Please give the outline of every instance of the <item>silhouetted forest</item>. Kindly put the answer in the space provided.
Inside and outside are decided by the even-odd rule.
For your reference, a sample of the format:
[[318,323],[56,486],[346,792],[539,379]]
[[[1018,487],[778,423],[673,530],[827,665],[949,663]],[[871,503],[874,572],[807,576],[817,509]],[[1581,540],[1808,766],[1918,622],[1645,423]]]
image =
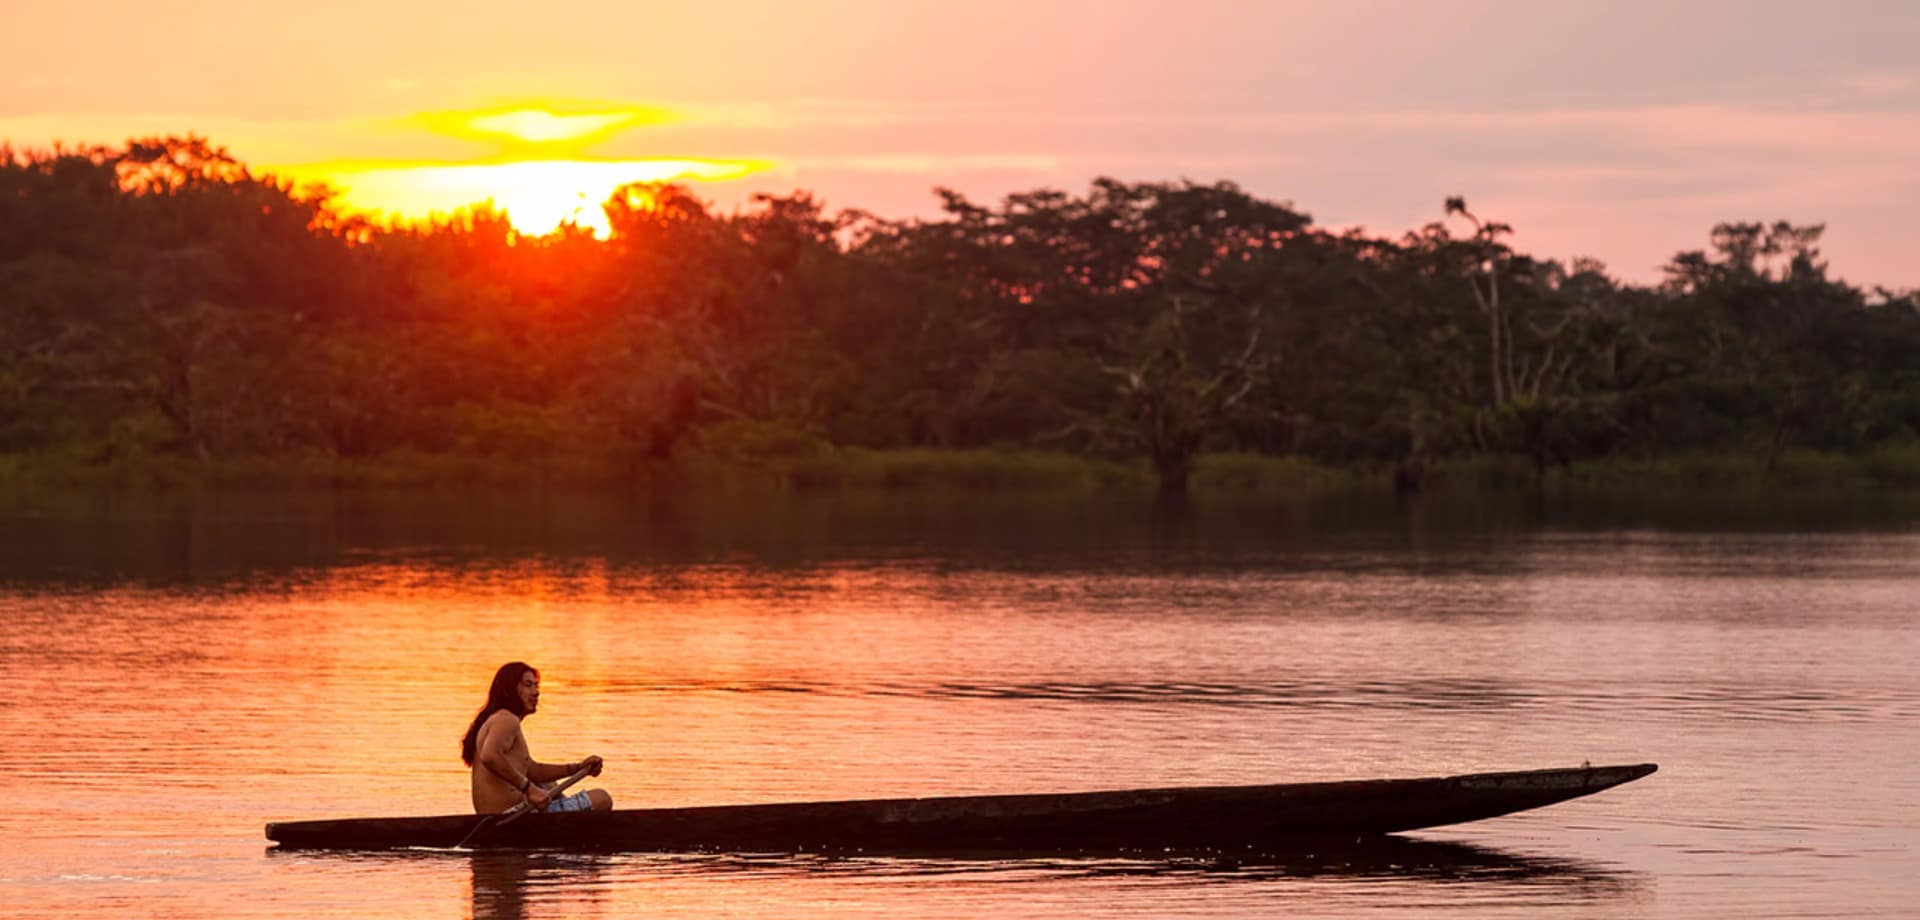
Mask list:
[[752,453],[837,447],[1042,448],[1150,462],[1165,490],[1181,491],[1200,451],[1244,451],[1391,468],[1408,489],[1441,458],[1496,454],[1527,457],[1537,469],[1589,458],[1718,449],[1774,458],[1793,448],[1853,453],[1920,434],[1920,296],[1860,289],[1829,277],[1818,248],[1822,227],[1730,222],[1712,229],[1709,249],[1675,254],[1658,286],[1624,284],[1587,259],[1566,264],[1513,251],[1507,227],[1456,199],[1434,203],[1435,222],[1395,237],[1323,230],[1294,205],[1258,199],[1231,184],[1095,182],[1084,194],[1039,189],[985,205],[942,190],[939,219],[898,221],[827,209],[804,191],[721,214],[678,185],[628,185],[608,201],[609,240],[569,227],[547,237],[516,236],[503,216],[485,209],[389,228],[333,211],[325,195],[261,176],[200,138],[159,138],[115,148],[0,149],[0,454],[67,457],[76,465],[132,457],[475,455],[523,462],[563,456],[629,472],[697,446]]

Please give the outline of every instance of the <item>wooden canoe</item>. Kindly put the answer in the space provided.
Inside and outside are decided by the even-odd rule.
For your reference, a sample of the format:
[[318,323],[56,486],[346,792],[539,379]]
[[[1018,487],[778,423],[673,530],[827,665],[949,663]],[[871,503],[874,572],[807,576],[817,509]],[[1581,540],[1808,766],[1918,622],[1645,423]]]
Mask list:
[[1651,774],[1654,763],[1400,779],[1219,787],[1194,787],[1071,793],[893,799],[647,809],[529,815],[498,827],[475,828],[489,818],[473,815],[299,821],[268,823],[265,835],[283,848],[376,850],[421,847],[519,848],[605,851],[808,852],[1073,852],[1239,850],[1271,851],[1305,841],[1372,836],[1491,818],[1587,795]]

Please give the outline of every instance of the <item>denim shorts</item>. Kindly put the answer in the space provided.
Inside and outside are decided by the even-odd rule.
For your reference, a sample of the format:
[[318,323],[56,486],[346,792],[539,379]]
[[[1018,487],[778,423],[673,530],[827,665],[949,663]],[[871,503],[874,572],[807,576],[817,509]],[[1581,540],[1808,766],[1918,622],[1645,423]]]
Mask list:
[[571,795],[551,800],[544,811],[548,813],[583,811],[591,810],[593,806],[590,796],[587,792],[579,792]]

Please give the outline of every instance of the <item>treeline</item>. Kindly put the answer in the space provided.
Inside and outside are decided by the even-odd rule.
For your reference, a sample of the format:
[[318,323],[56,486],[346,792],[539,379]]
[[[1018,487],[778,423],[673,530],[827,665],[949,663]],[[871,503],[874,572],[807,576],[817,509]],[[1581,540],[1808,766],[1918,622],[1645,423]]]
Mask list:
[[1084,195],[1041,189],[985,206],[944,191],[939,219],[898,221],[826,209],[808,193],[760,198],[739,213],[718,213],[681,186],[632,184],[607,201],[610,239],[568,227],[548,237],[516,236],[503,215],[482,209],[411,225],[377,226],[331,209],[326,195],[257,174],[200,138],[158,138],[116,148],[0,149],[0,453],[65,457],[78,465],[145,456],[378,458],[400,452],[594,464],[618,476],[691,449],[749,455],[845,447],[1042,448],[1150,461],[1165,490],[1182,490],[1199,451],[1232,450],[1391,466],[1408,489],[1435,460],[1477,454],[1523,455],[1539,468],[1593,457],[1718,450],[1775,458],[1797,447],[1850,453],[1920,434],[1920,296],[1860,289],[1828,277],[1816,226],[1725,224],[1713,229],[1710,249],[1676,254],[1659,286],[1624,285],[1591,260],[1563,264],[1513,251],[1506,228],[1449,199],[1431,224],[1395,238],[1321,229],[1293,205],[1260,200],[1229,184],[1096,182]]

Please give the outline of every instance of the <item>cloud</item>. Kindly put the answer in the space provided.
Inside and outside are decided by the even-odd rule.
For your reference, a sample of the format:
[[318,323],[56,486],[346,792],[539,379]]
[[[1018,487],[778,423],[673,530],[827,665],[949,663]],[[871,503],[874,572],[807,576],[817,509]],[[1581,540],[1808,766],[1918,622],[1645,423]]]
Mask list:
[[880,173],[936,176],[957,173],[988,171],[1018,173],[1054,174],[1062,171],[1064,163],[1057,157],[1041,154],[1004,154],[946,155],[930,154],[861,155],[798,158],[786,162],[787,171],[829,170],[856,173]]
[[1833,80],[1831,86],[1843,93],[1861,97],[1876,98],[1913,95],[1920,92],[1920,73],[1881,71],[1855,74]]

